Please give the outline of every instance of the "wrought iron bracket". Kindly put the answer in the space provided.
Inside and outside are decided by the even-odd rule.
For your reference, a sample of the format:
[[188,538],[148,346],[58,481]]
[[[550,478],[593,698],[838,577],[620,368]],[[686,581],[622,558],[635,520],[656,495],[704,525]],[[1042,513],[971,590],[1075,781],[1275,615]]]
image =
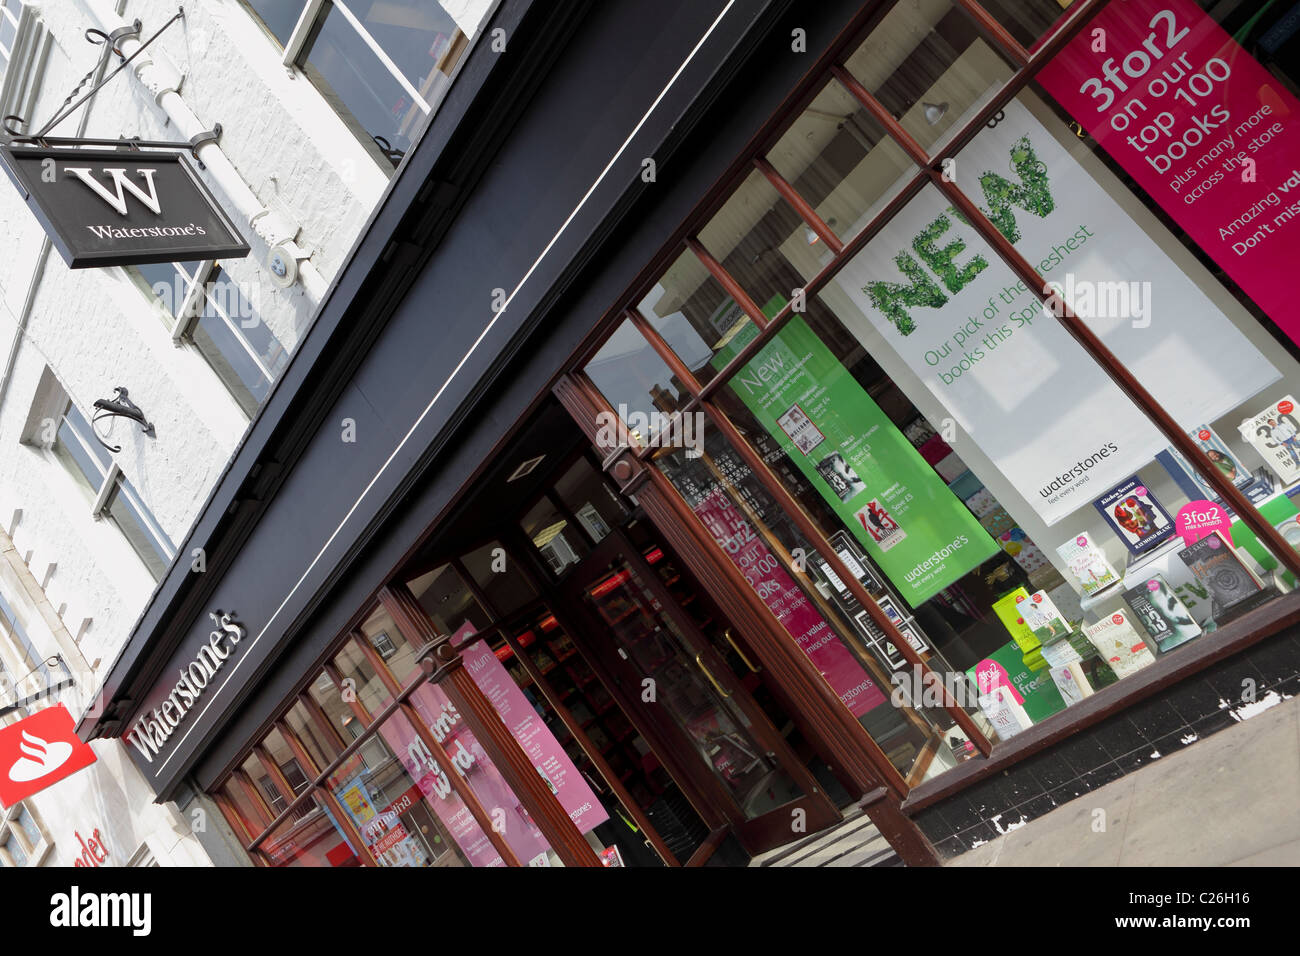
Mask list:
[[91,426],[96,438],[106,449],[115,454],[121,452],[121,447],[109,445],[94,428],[95,422],[107,417],[122,417],[137,423],[146,436],[155,437],[155,428],[145,417],[141,409],[130,400],[126,388],[115,386],[113,399],[98,399],[92,405],[99,413],[92,417]]

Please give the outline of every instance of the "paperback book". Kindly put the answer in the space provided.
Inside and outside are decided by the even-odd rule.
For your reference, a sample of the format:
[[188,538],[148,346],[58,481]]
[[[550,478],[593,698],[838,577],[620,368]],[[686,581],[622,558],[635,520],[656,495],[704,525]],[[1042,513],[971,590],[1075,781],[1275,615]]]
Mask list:
[[1240,434],[1261,456],[1267,465],[1278,477],[1283,484],[1288,486],[1300,480],[1300,421],[1295,416],[1295,400],[1289,395],[1250,418],[1243,420],[1239,426]]
[[1124,592],[1124,599],[1133,612],[1134,619],[1144,629],[1161,653],[1185,643],[1200,635],[1202,631],[1186,607],[1161,575],[1156,574]]
[[1213,602],[1219,613],[1242,608],[1263,593],[1263,585],[1255,575],[1237,556],[1233,548],[1216,532],[1179,551],[1179,556],[1187,567],[1210,593]]
[[1096,508],[1133,555],[1143,555],[1173,536],[1175,530],[1173,522],[1147,487],[1134,474],[1109,490],[1094,502]]
[[1082,589],[1085,595],[1092,595],[1120,580],[1120,576],[1106,558],[1104,553],[1085,531],[1056,549],[1058,554]]
[[1115,611],[1095,624],[1085,626],[1084,631],[1089,640],[1119,678],[1123,678],[1153,663],[1156,659],[1142,637],[1129,621],[1124,611]]
[[1249,469],[1242,464],[1212,428],[1207,425],[1203,425],[1189,432],[1189,436],[1200,446],[1210,465],[1217,469],[1240,490],[1251,484],[1254,479]]

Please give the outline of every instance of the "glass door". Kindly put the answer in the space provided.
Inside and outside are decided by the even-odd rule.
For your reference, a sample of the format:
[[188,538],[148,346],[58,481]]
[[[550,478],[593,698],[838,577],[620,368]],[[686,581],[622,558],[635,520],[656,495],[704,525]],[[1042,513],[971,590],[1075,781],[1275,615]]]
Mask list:
[[724,818],[752,854],[839,822],[840,814],[709,641],[675,601],[635,546],[619,531],[611,531],[563,583],[569,609],[587,621],[579,638],[611,674],[613,687],[628,713],[652,726],[678,759],[674,763],[689,780],[683,784]]

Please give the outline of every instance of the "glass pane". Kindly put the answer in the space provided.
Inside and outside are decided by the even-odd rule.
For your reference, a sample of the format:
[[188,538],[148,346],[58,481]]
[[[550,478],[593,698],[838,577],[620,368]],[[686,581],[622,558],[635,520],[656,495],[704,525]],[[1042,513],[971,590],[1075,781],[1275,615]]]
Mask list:
[[688,738],[711,773],[726,787],[747,818],[754,818],[800,797],[803,791],[747,729],[749,725],[743,714],[710,683],[702,667],[693,660],[686,642],[671,619],[661,612],[660,605],[636,571],[620,558],[610,563],[609,572],[583,591],[583,598],[609,629],[610,638],[638,671],[654,680],[658,689],[658,703]]
[[[757,594],[903,776],[914,784],[954,765],[957,759],[946,741],[967,739],[944,710],[928,707],[895,707],[890,700],[892,674],[908,666],[813,544],[809,542],[722,435],[715,430],[706,432],[705,453],[693,460],[678,451],[657,456],[656,462]],[[858,547],[834,537],[831,543],[883,608],[893,609],[901,626],[909,620],[899,613],[903,607]],[[794,468],[771,439],[756,442],[764,457],[788,479]],[[921,642],[921,657],[934,668],[945,672],[949,666],[933,647]],[[755,422],[738,421],[748,434],[756,434]],[[793,555],[804,555],[801,571]]]
[[306,0],[244,0],[266,27],[269,32],[279,41],[282,46],[286,44],[300,15],[306,4]]
[[341,751],[335,740],[321,730],[311,718],[305,705],[297,701],[284,716],[285,722],[312,759],[318,770],[327,766]]
[[[639,304],[639,311],[665,340],[701,385],[714,378],[720,366],[714,357],[752,322],[705,268],[696,255],[688,250],[678,258]],[[658,362],[658,356],[651,352],[649,356]],[[636,341],[628,335],[629,344]]]
[[612,489],[603,476],[586,458],[580,458],[554,485],[555,494],[572,513],[594,541],[599,542],[614,528],[620,526],[627,518],[629,513],[619,497]]
[[[74,404],[70,402],[64,413],[65,422],[71,426],[71,433],[75,433],[81,439],[80,443],[75,443],[79,460],[87,463],[83,467],[83,472],[96,488],[112,463],[111,455],[106,448],[95,439],[91,424],[87,421]],[[88,464],[92,461],[98,463],[98,468]]]
[[29,811],[25,807],[20,810],[18,818],[18,822],[32,847],[36,847],[41,841],[41,835],[34,819]]
[[403,687],[415,676],[419,668],[416,658],[419,648],[408,641],[398,629],[387,611],[380,606],[361,625],[361,632]]
[[243,787],[234,779],[230,779],[219,790],[238,815],[243,828],[242,834],[236,829],[241,841],[245,836],[250,841],[260,835],[270,821],[259,805],[255,805],[246,794]]
[[490,621],[489,616],[478,603],[463,581],[450,565],[444,565],[408,582],[411,592],[432,620],[439,633],[452,634],[459,632],[467,634],[486,628]]
[[463,556],[462,563],[476,584],[485,594],[496,614],[503,615],[513,612],[536,598],[536,593],[528,578],[511,567],[509,558],[499,542],[493,541]]
[[366,658],[354,639],[349,639],[333,660],[342,680],[353,682],[357,700],[372,717],[381,711],[392,700],[392,696],[375,670]]
[[[616,417],[627,425],[627,440],[643,445],[650,445],[656,435],[670,428],[674,415],[689,399],[688,389],[671,372],[664,362],[629,321],[625,321],[614,332],[583,370],[609,403]],[[610,430],[616,440],[623,437],[616,422],[610,422]]]
[[[413,86],[427,98],[427,90],[435,79],[432,75],[440,62],[449,52],[459,31],[456,22],[440,5],[429,0],[386,0],[382,2],[351,1],[348,5],[380,47]],[[464,8],[464,3],[455,3],[456,8]]]
[[107,499],[107,512],[156,579],[161,579],[170,563],[174,547],[157,526],[152,516],[143,507],[124,476],[119,478],[117,485]]
[[139,264],[132,267],[138,274],[143,282],[158,299],[169,314],[173,316],[177,315],[184,301],[191,279],[177,270],[176,264],[168,263]]
[[353,847],[329,809],[319,796],[313,795],[312,801],[307,804],[301,815],[283,822],[258,848],[268,857],[273,866],[298,867],[328,867],[359,866],[360,862]]
[[382,725],[368,751],[383,755],[383,760],[348,760],[327,782],[379,864],[386,866],[465,866],[470,861],[453,837],[454,832],[466,837],[472,828],[474,839],[491,846],[458,798],[441,796],[433,780],[416,762],[422,747],[408,719],[397,713]]
[[4,842],[4,847],[8,852],[15,867],[25,867],[28,863],[28,857],[26,852],[20,843],[16,835],[12,834]]
[[251,352],[240,331],[232,327],[228,319],[218,311],[210,300],[205,300],[203,311],[192,330],[191,339],[243,410],[251,417],[268,394],[272,380]]
[[[394,151],[401,154],[410,148],[412,130],[405,121],[416,104],[338,9],[331,5],[323,19],[319,22],[309,48],[304,68],[308,76],[339,113],[354,120],[367,138],[374,140],[383,152]],[[401,159],[399,155],[390,157],[393,167]]]
[[[773,166],[815,210],[839,237],[846,238],[856,234],[917,172],[916,166],[861,105],[838,81],[830,80],[766,156]],[[817,249],[819,239],[815,233],[804,235],[823,265],[831,258],[825,250]]]
[[589,547],[578,531],[570,527],[568,522],[547,498],[542,498],[525,516],[521,524],[525,533],[538,549],[552,570],[558,575],[567,567],[578,562],[587,552]]
[[236,334],[242,337],[263,368],[269,373],[272,380],[276,379],[288,361],[288,353],[270,329],[260,318],[253,305],[241,291],[235,279],[223,269],[215,267],[205,287],[209,302],[226,316]]
[[950,0],[920,0],[896,4],[867,38],[844,62],[850,74],[888,110],[914,139],[932,155],[940,151],[941,144],[975,114],[1013,74],[1013,68],[976,30],[972,20]]
[[310,695],[324,713],[327,720],[346,746],[358,737],[363,729],[359,720],[355,715],[327,673],[321,672],[309,688]]
[[817,244],[810,244],[811,230],[762,173],[756,170],[746,177],[720,210],[699,232],[699,241],[768,315],[776,314],[795,290],[822,270],[823,264]]
[[312,768],[303,766],[294,755],[288,744],[278,729],[274,729],[262,740],[262,746],[284,776],[291,789],[294,796],[299,795],[311,783],[307,775],[312,772]]

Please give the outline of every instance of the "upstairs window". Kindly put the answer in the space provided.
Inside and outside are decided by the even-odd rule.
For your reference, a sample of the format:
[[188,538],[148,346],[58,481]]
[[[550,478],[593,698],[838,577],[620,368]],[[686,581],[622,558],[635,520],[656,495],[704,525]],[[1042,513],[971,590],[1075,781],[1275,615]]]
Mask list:
[[282,46],[285,65],[301,69],[342,118],[370,147],[378,162],[396,167],[449,85],[455,69],[490,8],[490,0],[460,0],[450,5],[456,14],[430,0],[244,0],[266,30]]
[[136,490],[94,435],[90,424],[69,399],[58,422],[55,441],[51,450],[75,478],[94,495],[93,515],[98,519],[105,517],[117,526],[155,579],[161,579],[176,552],[175,546],[162,529]]

